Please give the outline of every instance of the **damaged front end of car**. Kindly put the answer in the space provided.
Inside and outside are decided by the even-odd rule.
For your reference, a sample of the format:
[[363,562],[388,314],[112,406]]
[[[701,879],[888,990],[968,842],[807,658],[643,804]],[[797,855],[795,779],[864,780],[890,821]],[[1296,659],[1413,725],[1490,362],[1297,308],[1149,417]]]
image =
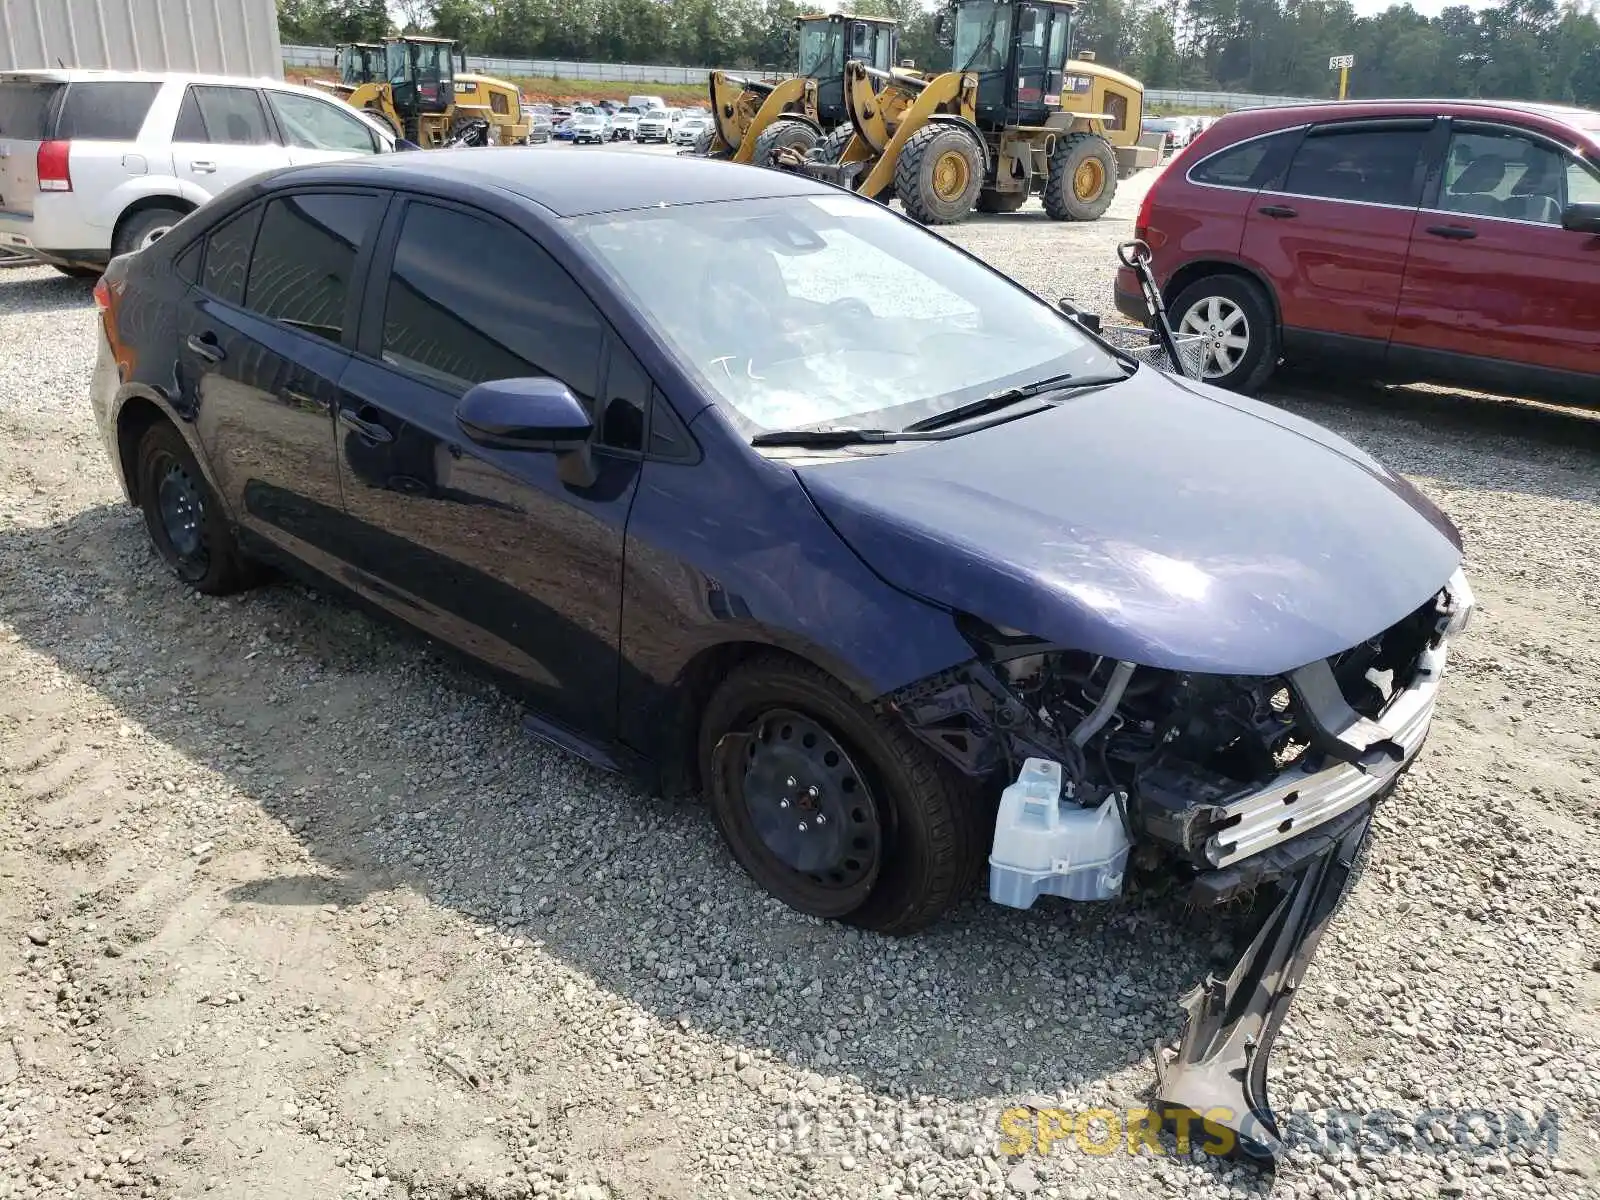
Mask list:
[[1230,1129],[1239,1154],[1274,1162],[1283,1148],[1266,1092],[1267,1055],[1318,942],[1357,877],[1374,809],[1395,787],[1426,739],[1449,643],[1468,623],[1475,600],[1459,568],[1447,584],[1415,610],[1363,643],[1281,674],[1264,677],[1190,673],[1110,660],[964,616],[961,628],[976,652],[969,662],[886,697],[886,704],[911,730],[968,775],[1014,782],[1002,794],[991,860],[990,897],[1026,909],[1043,893],[1075,899],[1107,898],[1122,890],[1124,863],[1167,864],[1188,880],[1189,898],[1199,905],[1253,897],[1252,924],[1232,970],[1209,978],[1182,1000],[1188,1020],[1176,1057],[1158,1054],[1157,1103],[1166,1114]]

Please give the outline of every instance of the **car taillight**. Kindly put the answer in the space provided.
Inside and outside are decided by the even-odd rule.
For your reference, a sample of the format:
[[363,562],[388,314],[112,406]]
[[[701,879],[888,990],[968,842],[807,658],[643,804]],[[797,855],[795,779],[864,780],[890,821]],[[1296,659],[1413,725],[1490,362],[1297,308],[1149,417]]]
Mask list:
[[1134,235],[1136,239],[1148,242],[1149,224],[1153,207],[1155,187],[1153,183],[1146,191],[1141,201],[1137,211],[1134,229]]
[[96,282],[93,289],[93,298],[98,310],[103,313],[109,311],[111,300],[111,294],[103,274]]
[[36,160],[39,191],[68,192],[73,191],[70,169],[70,141],[52,140],[40,144]]

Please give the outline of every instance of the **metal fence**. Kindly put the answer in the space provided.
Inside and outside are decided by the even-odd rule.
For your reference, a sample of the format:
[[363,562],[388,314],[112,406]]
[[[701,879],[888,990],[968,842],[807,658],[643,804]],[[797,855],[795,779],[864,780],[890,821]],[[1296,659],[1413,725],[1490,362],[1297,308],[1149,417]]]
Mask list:
[[[636,64],[620,64],[509,58],[467,55],[468,67],[475,72],[504,77],[554,78],[573,81],[704,85],[709,72],[708,68]],[[1230,109],[1303,103],[1305,98],[1197,91],[1151,89],[1146,91],[1146,103],[1153,108],[1164,106]],[[334,65],[334,51],[331,47],[283,46],[286,64],[330,68]],[[744,75],[771,76],[773,72],[743,69],[730,69]]]

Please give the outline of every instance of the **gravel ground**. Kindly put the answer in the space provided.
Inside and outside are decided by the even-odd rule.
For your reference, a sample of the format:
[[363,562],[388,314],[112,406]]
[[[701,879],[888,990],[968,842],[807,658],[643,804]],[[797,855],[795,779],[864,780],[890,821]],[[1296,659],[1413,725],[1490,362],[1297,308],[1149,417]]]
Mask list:
[[[975,896],[932,933],[894,943],[797,916],[758,893],[729,860],[701,806],[657,799],[523,736],[512,704],[413,637],[289,584],[223,602],[191,596],[158,567],[135,513],[120,505],[84,400],[95,345],[88,287],[42,269],[0,271],[0,950],[10,977],[0,997],[0,1196],[805,1197],[1594,1196],[1600,1184],[1600,948],[1600,643],[1598,426],[1582,417],[1440,392],[1344,389],[1293,380],[1275,397],[1398,465],[1462,525],[1482,614],[1455,657],[1430,749],[1380,817],[1371,865],[1312,966],[1273,1059],[1272,1092],[1301,1132],[1276,1180],[1197,1154],[1083,1154],[1067,1139],[1046,1155],[1004,1156],[997,1119],[1007,1105],[1139,1107],[1150,1097],[1153,1045],[1178,1033],[1176,996],[1227,950],[1227,927],[1153,897],[1012,913]],[[1039,212],[975,221],[950,235],[1048,297],[1070,294],[1109,310],[1113,244],[1126,234],[1138,188],[1127,187],[1111,219],[1085,227],[1049,224]],[[1343,1112],[1388,1111],[1378,1142],[1339,1136]],[[1498,1137],[1483,1117],[1525,1130],[1553,1119],[1559,1142]]]

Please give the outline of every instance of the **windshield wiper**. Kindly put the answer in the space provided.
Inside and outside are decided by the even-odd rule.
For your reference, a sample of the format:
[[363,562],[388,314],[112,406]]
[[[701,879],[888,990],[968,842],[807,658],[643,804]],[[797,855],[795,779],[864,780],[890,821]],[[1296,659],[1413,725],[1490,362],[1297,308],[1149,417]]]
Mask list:
[[751,440],[751,446],[815,446],[822,447],[895,442],[900,439],[898,434],[885,429],[836,427],[834,428],[777,430],[755,435]]
[[[1071,374],[1064,374],[995,392],[905,426],[907,433],[937,429],[1000,410],[1019,401],[1072,384],[1079,386]],[[1096,379],[1083,381],[1083,386],[1111,380]]]

